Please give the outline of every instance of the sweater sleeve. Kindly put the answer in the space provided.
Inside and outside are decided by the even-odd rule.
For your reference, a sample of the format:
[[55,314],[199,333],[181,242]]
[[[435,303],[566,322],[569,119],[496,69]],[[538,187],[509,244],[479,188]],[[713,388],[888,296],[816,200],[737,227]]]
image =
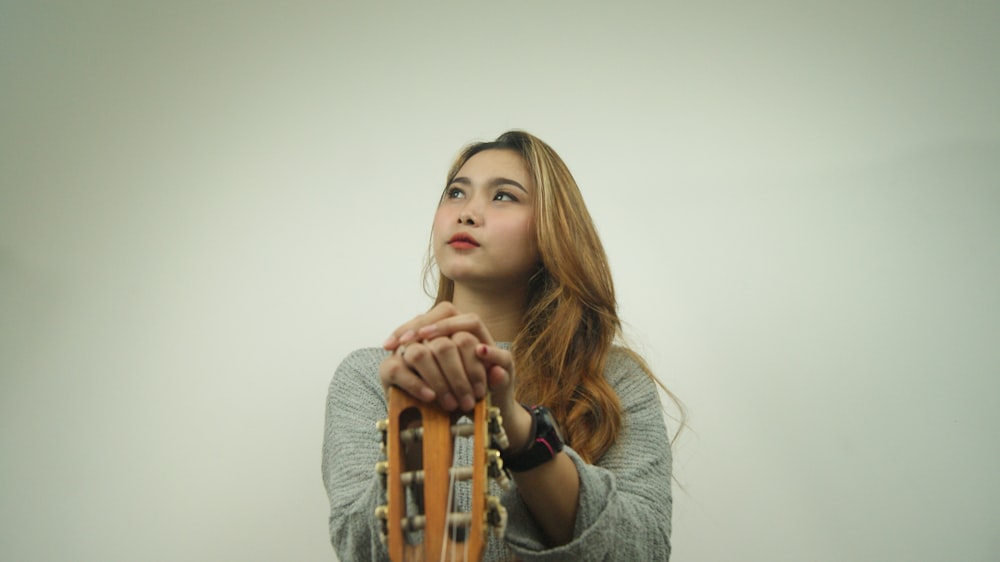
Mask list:
[[330,383],[327,400],[322,460],[322,475],[330,503],[329,530],[332,544],[341,561],[389,561],[388,554],[379,537],[379,529],[374,514],[375,507],[384,501],[384,492],[373,469],[379,458],[379,434],[375,423],[386,416],[386,404],[377,374],[380,363],[387,354],[383,349],[371,348],[356,351],[346,357],[337,369]]
[[613,353],[608,359],[606,375],[618,394],[623,408],[623,428],[615,444],[593,465],[585,463],[570,447],[564,449],[576,464],[580,477],[579,501],[573,539],[569,544],[547,549],[543,537],[514,488],[504,494],[503,501],[510,512],[506,540],[512,551],[525,562],[641,560],[668,560],[671,548],[670,540],[672,504],[671,487],[671,453],[662,410],[655,384],[636,362],[624,353]]
[[[509,514],[506,536],[503,541],[490,540],[486,560],[508,560],[512,553],[525,562],[641,560],[669,560],[670,544],[671,493],[670,488],[671,460],[669,443],[655,384],[631,358],[619,352],[609,356],[606,376],[618,394],[623,408],[623,429],[616,443],[593,465],[585,463],[570,447],[564,449],[576,465],[580,476],[579,503],[572,542],[549,550],[545,545],[544,538],[514,486],[501,495]],[[384,492],[373,470],[379,458],[377,420],[386,417],[386,403],[377,375],[379,365],[388,352],[374,348],[355,351],[340,364],[330,384],[327,401],[322,464],[322,476],[330,502],[329,530],[332,544],[340,560],[388,562],[387,549],[382,545],[373,509],[384,501]]]

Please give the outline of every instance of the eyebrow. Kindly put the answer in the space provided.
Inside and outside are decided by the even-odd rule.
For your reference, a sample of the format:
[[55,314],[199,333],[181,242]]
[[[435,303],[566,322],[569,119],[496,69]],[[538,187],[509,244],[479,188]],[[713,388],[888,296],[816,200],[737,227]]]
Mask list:
[[[521,190],[528,195],[528,190],[518,182],[510,178],[498,177],[490,179],[486,184],[490,187],[495,187],[503,185],[511,185]],[[464,177],[455,177],[449,184],[449,185],[457,183],[470,186],[472,185],[472,181],[468,178]]]

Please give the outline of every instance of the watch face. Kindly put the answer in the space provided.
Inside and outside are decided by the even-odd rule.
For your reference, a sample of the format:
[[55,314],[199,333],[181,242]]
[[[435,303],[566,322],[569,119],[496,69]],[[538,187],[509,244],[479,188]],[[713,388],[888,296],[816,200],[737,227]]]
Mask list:
[[531,413],[533,419],[534,433],[533,440],[526,450],[521,451],[514,455],[504,458],[505,465],[513,472],[523,472],[535,468],[552,460],[564,447],[563,439],[553,415],[547,408],[540,406],[529,407],[525,406]]
[[552,432],[554,433],[561,443],[564,443],[564,439],[558,424],[549,409],[539,405],[538,411],[545,424],[548,425]]

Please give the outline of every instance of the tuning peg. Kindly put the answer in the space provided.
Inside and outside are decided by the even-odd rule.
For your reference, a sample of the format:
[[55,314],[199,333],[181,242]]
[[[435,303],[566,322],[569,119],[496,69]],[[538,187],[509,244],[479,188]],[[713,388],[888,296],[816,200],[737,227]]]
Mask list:
[[376,427],[380,434],[380,452],[385,455],[386,452],[387,443],[388,437],[389,421],[387,417],[386,419],[377,420]]
[[507,522],[507,512],[505,508],[500,502],[499,498],[492,496],[487,496],[487,521],[491,527],[494,535],[498,539],[503,537],[505,533]]
[[375,464],[375,471],[381,478],[381,483],[384,490],[387,486],[387,481],[389,470],[389,463],[386,461],[380,461]]
[[375,517],[380,523],[380,539],[383,545],[388,545],[388,505],[381,505],[375,508]]
[[487,461],[488,465],[487,470],[490,477],[494,479],[503,490],[508,490],[510,487],[510,480],[507,472],[503,467],[503,463],[500,452],[494,449],[487,449]]
[[492,437],[492,440],[497,449],[504,450],[509,447],[509,442],[503,427],[503,419],[498,407],[490,407],[488,411],[489,423],[489,431]]

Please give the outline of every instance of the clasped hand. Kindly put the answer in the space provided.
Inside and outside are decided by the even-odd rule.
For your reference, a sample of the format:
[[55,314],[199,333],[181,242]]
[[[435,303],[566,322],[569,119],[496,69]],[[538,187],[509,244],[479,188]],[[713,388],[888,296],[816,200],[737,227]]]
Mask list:
[[476,314],[462,314],[449,302],[442,302],[426,313],[418,316],[396,329],[384,344],[384,348],[394,352],[380,364],[379,375],[384,390],[396,386],[416,398],[426,402],[436,401],[445,411],[471,411],[477,401],[491,391],[493,402],[504,410],[513,405],[513,357],[509,351],[498,348],[487,328]]

